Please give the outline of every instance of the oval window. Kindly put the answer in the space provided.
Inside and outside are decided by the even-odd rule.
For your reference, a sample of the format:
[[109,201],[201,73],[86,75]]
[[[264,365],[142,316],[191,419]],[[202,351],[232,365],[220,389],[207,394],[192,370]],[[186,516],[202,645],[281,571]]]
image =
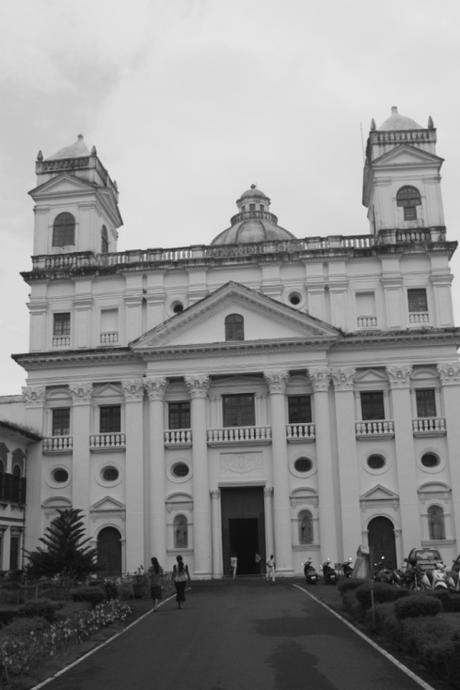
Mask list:
[[57,483],[63,483],[67,482],[69,478],[69,474],[67,470],[63,468],[58,468],[52,471],[52,479]]
[[422,465],[427,468],[431,468],[435,467],[439,465],[440,461],[439,457],[435,454],[433,453],[427,453],[422,456],[421,461]]
[[180,478],[186,477],[189,473],[189,468],[185,463],[179,462],[175,464],[174,464],[171,471],[172,471],[173,476]]
[[112,482],[117,480],[119,476],[119,472],[117,468],[113,466],[107,466],[103,468],[101,472],[101,476],[103,480],[108,482]]
[[294,466],[295,470],[300,473],[304,473],[308,472],[312,469],[313,465],[312,461],[309,458],[305,457],[301,457],[295,460]]
[[289,301],[292,305],[297,306],[301,301],[301,296],[298,292],[294,292],[289,295]]
[[385,459],[383,456],[376,454],[372,454],[374,455],[369,456],[367,460],[367,464],[370,469],[377,470],[383,468],[385,464]]
[[173,303],[172,308],[173,313],[177,314],[181,313],[184,309],[184,307],[182,303],[178,301]]

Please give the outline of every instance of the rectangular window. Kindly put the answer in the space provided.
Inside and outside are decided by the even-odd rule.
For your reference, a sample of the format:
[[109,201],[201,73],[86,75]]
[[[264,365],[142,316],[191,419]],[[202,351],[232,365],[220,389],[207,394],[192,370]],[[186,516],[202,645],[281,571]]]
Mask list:
[[426,417],[436,417],[436,410],[435,389],[416,389],[416,397],[417,417],[421,418]]
[[428,312],[427,296],[425,288],[417,288],[415,289],[408,289],[407,293],[408,299],[408,308],[410,313]]
[[404,214],[404,220],[416,220],[417,218],[417,213],[416,206],[404,206],[403,210]]
[[52,410],[52,436],[70,436],[70,408],[56,408]]
[[19,557],[20,537],[17,535],[11,535],[10,542],[10,562],[9,566],[10,570],[19,570]]
[[64,313],[55,313],[53,316],[53,336],[70,336],[70,315],[69,311]]
[[367,391],[360,393],[361,401],[362,420],[381,420],[385,419],[384,398],[383,391]]
[[168,429],[190,429],[190,401],[182,401],[180,402],[172,402],[168,403]]
[[121,428],[121,409],[120,405],[108,405],[100,407],[100,433],[113,433],[120,432]]
[[234,394],[230,395],[224,395],[222,399],[223,403],[223,427],[248,426],[255,426],[255,420],[254,394]]
[[302,424],[307,423],[311,423],[312,419],[311,414],[311,400],[309,395],[288,396],[288,415],[289,423],[297,423]]

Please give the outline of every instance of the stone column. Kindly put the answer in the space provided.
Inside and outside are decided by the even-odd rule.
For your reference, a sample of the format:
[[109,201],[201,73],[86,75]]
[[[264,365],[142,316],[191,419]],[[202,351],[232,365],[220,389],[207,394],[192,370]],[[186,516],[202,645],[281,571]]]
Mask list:
[[141,565],[147,564],[144,536],[144,464],[143,441],[143,403],[144,393],[143,380],[141,378],[122,381],[122,385],[125,401],[126,458],[125,463],[125,490],[126,512],[126,569],[129,573],[134,571]]
[[212,573],[214,578],[222,577],[223,572],[222,549],[222,541],[221,512],[220,489],[211,491],[212,521],[212,556],[213,568]]
[[193,468],[193,514],[194,572],[195,576],[203,578],[210,577],[212,572],[211,553],[211,519],[208,463],[206,407],[209,379],[208,375],[195,375],[185,377],[185,382],[190,393],[191,399],[192,458]]
[[[25,546],[26,550],[33,550],[39,545],[38,541],[43,532],[44,520],[41,505],[43,498],[41,491],[42,484],[43,464],[42,447],[41,443],[35,443],[28,449],[27,466],[27,508],[25,512],[25,533],[26,537]],[[31,385],[22,389],[26,410],[26,425],[35,432],[46,435],[44,424],[45,387]],[[4,544],[4,548],[9,547],[9,542]]]
[[338,550],[337,537],[338,524],[337,519],[337,501],[335,493],[335,480],[332,456],[331,434],[333,430],[331,423],[329,401],[330,371],[326,368],[310,368],[308,372],[311,380],[314,393],[314,416],[316,440],[317,462],[318,475],[320,552],[322,561],[328,558],[335,559]]
[[410,379],[412,368],[406,365],[395,365],[386,369],[391,388],[391,396],[395,435],[395,456],[399,498],[399,508],[401,524],[394,527],[402,529],[402,553],[407,554],[412,547],[421,543],[420,514],[420,509],[417,491],[417,477],[415,452],[412,425],[412,410],[410,388]]
[[71,428],[73,436],[72,471],[72,507],[83,511],[83,518],[88,538],[90,535],[90,518],[91,488],[92,484],[91,477],[91,469],[89,443],[91,426],[92,396],[92,382],[84,381],[82,382],[71,382],[68,387],[72,397]]
[[274,551],[273,526],[273,511],[272,506],[273,488],[269,487],[264,487],[264,503],[265,525],[265,552],[266,560]]
[[456,540],[455,554],[459,552],[460,546],[460,464],[459,460],[460,446],[460,365],[457,361],[438,366],[442,388],[441,393],[443,404],[443,411],[446,418],[448,463],[451,481],[453,518],[455,534],[453,536]]
[[156,556],[162,565],[166,563],[166,556],[167,548],[166,541],[165,480],[166,476],[165,465],[164,436],[164,396],[167,386],[167,379],[160,377],[146,377],[145,386],[149,399],[149,449],[147,481],[148,485],[148,496],[147,500],[149,545],[151,556]]
[[339,488],[342,518],[341,516],[342,544],[339,540],[339,553],[328,555],[331,559],[344,560],[347,554],[354,554],[359,543],[362,529],[359,495],[360,487],[355,428],[354,376],[355,368],[340,368],[331,371],[335,392],[335,405],[336,415]]
[[270,553],[274,553],[278,572],[288,574],[293,573],[291,529],[290,531],[291,515],[289,493],[289,481],[287,451],[286,427],[285,391],[288,374],[285,370],[281,372],[266,372],[264,376],[269,390],[272,433],[273,490],[274,548]]

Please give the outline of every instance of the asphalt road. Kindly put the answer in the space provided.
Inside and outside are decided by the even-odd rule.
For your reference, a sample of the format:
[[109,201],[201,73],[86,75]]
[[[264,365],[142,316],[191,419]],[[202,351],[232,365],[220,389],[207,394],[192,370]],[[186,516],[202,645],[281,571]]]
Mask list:
[[420,690],[420,685],[365,642],[340,620],[290,582],[278,582],[272,585],[259,580],[251,581],[238,580],[234,583],[197,583],[187,595],[185,609],[177,610],[174,600],[164,602],[158,612],[149,614],[120,636],[45,686],[49,690],[222,690]]

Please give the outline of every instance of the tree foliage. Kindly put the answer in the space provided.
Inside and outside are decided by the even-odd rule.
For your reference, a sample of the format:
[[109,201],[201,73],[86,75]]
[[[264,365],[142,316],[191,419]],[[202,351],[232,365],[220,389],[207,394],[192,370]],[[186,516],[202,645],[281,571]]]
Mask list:
[[36,550],[28,553],[29,562],[27,570],[32,576],[39,577],[44,576],[51,577],[56,575],[80,579],[97,570],[96,557],[96,550],[89,546],[90,539],[84,537],[85,531],[83,520],[83,514],[80,509],[58,509],[58,516],[54,518],[39,541],[46,547],[38,546]]

